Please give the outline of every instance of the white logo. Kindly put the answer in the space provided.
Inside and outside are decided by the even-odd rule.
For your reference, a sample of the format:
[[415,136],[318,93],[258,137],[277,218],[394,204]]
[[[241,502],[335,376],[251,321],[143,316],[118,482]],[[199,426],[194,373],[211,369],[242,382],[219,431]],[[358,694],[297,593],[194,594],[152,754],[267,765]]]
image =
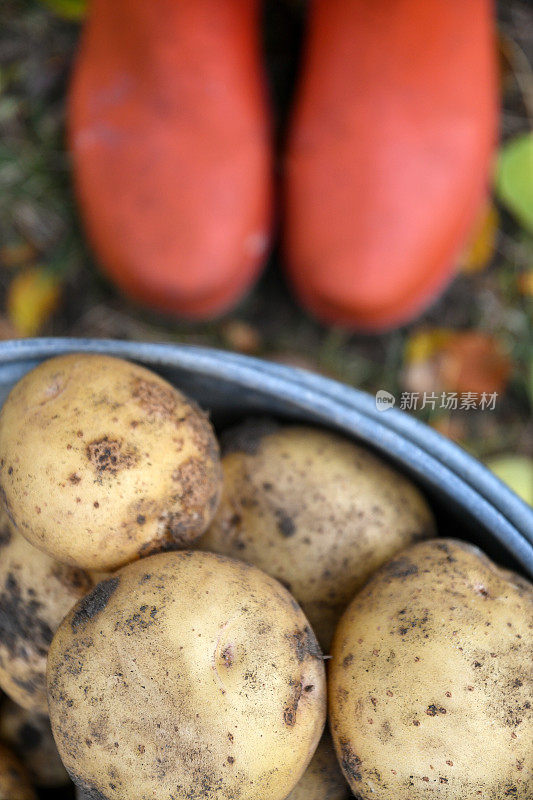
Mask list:
[[376,394],[375,399],[376,409],[381,412],[385,411],[391,408],[395,405],[395,398],[392,394],[385,390],[379,390]]

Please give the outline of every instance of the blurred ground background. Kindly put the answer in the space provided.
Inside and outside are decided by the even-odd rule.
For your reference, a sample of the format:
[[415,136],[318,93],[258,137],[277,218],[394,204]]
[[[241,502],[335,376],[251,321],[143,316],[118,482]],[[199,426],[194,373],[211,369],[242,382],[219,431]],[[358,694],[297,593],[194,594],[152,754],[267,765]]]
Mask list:
[[[495,411],[453,411],[425,408],[414,413],[485,460],[503,453],[533,455],[533,234],[522,214],[522,224],[498,200],[481,214],[479,227],[456,280],[434,308],[406,328],[381,336],[357,336],[319,325],[295,306],[282,278],[279,252],[275,251],[260,283],[242,305],[226,318],[207,324],[186,324],[156,316],[126,302],[100,275],[84,242],[71,192],[68,157],[64,148],[64,103],[68,78],[81,24],[65,20],[36,0],[2,0],[0,7],[0,338],[33,335],[93,336],[193,343],[231,349],[313,369],[373,393],[384,388],[399,397],[402,391],[482,391],[499,393]],[[501,139],[505,143],[530,130],[533,116],[533,6],[521,0],[499,0],[498,9],[502,75]],[[270,81],[278,120],[278,143],[280,148],[295,77],[304,21],[305,3],[300,0],[269,0],[265,7],[264,40]],[[55,5],[78,0],[46,0]]]

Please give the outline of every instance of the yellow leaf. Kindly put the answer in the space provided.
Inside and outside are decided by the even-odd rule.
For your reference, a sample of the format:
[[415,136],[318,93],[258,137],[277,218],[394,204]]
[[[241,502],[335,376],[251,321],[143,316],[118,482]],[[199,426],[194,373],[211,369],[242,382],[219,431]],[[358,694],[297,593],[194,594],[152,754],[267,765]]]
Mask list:
[[491,201],[486,201],[477,219],[466,247],[460,259],[460,268],[464,273],[473,274],[482,271],[490,262],[495,252],[499,222],[499,215]]
[[11,282],[8,289],[7,304],[7,312],[10,320],[20,336],[32,336],[38,333],[58,306],[61,295],[61,286],[56,277],[43,267],[32,267],[18,274]]
[[449,341],[454,334],[453,331],[441,328],[427,329],[417,331],[410,336],[406,344],[405,355],[405,360],[407,364],[412,364],[426,361],[443,348]]

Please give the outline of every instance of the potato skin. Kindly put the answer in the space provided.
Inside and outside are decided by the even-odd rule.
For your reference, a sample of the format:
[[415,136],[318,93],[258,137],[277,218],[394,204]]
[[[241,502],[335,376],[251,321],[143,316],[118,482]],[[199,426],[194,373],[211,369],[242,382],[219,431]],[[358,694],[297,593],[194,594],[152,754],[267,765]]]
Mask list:
[[326,730],[306,771],[295,788],[285,800],[348,800],[353,796],[347,783],[342,774],[334,749],[329,731]]
[[34,712],[29,712],[7,698],[0,704],[0,739],[9,746],[20,760],[27,772],[33,784],[40,787],[55,788],[63,786],[69,783],[69,779],[61,761],[53,737],[48,715]]
[[255,419],[226,432],[222,438],[224,484],[221,503],[210,528],[198,543],[199,547],[242,559],[259,567],[282,582],[300,603],[324,649],[328,649],[336,623],[347,604],[372,573],[391,556],[414,541],[435,535],[433,515],[420,492],[407,480],[365,449],[334,433],[303,426],[280,426],[269,420]]
[[99,585],[69,613],[53,639],[48,662],[48,685],[51,722],[58,749],[69,774],[81,789],[100,800],[157,800],[162,797],[255,800],[283,800],[303,774],[320,739],[326,715],[324,659],[304,614],[289,593],[275,580],[246,564],[209,553],[184,551],[156,555],[129,565]]
[[0,687],[19,705],[26,709],[47,714],[48,710],[46,692],[46,662],[48,649],[54,633],[63,618],[73,605],[91,589],[93,584],[89,576],[82,570],[57,562],[41,551],[31,546],[11,525],[5,513],[0,511]]
[[29,778],[22,765],[13,753],[4,745],[0,744],[0,797],[3,800],[37,800],[37,797],[30,783]]
[[218,445],[209,422],[195,404],[153,372],[121,359],[91,354],[76,354],[49,359],[30,372],[13,388],[0,414],[0,483],[7,510],[19,530],[32,543],[60,561],[88,569],[106,571],[158,550],[187,545],[206,529],[218,504],[221,482]]
[[431,540],[409,548],[382,567],[348,607],[335,633],[329,677],[329,701],[332,732],[339,760],[355,794],[362,800],[430,800],[462,800],[479,796],[486,800],[529,799],[533,797],[531,746],[533,739],[533,719],[531,709],[531,630],[533,626],[533,587],[523,579],[497,567],[474,546],[455,540]]

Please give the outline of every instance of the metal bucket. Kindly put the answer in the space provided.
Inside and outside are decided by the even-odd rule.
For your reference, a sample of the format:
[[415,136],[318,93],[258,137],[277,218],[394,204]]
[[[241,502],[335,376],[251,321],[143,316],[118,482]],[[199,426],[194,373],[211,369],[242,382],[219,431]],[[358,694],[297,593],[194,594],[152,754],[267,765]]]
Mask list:
[[475,543],[500,563],[533,576],[533,510],[474,458],[427,426],[398,410],[377,411],[373,396],[308,372],[235,354],[191,346],[66,338],[17,340],[0,343],[0,405],[13,386],[26,372],[47,358],[64,353],[95,352],[128,358],[154,369],[196,400],[209,412],[217,428],[250,415],[267,414],[331,428],[359,441],[372,449],[411,477],[427,495],[436,513],[441,535],[467,539]]
[[[207,410],[218,429],[247,416],[258,414],[299,421],[331,428],[364,444],[412,478],[426,494],[436,512],[440,534],[473,541],[497,561],[533,577],[533,511],[479,462],[424,424],[398,410],[378,411],[373,396],[308,372],[226,352],[188,346],[85,339],[35,339],[0,342],[0,406],[16,382],[28,371],[47,358],[64,353],[95,352],[127,358],[154,369],[196,400]],[[54,790],[54,798],[71,798],[70,790]],[[89,800],[88,796],[77,790],[77,800]]]

